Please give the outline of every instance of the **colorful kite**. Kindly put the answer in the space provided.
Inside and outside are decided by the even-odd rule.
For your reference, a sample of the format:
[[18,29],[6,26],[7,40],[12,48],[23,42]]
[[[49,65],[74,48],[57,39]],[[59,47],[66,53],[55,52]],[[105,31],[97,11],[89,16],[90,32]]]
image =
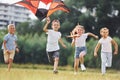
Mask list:
[[65,12],[69,12],[69,10],[65,5],[62,0],[24,0],[20,1],[14,4],[18,4],[23,6],[32,11],[37,17],[40,21],[46,17],[50,16],[51,14],[58,10],[61,10]]

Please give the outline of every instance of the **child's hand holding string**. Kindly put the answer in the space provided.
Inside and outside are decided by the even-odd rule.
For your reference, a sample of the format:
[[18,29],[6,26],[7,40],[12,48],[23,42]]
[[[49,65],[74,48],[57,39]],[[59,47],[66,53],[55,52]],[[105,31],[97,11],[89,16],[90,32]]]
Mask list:
[[50,22],[50,18],[48,17],[46,19],[48,25]]

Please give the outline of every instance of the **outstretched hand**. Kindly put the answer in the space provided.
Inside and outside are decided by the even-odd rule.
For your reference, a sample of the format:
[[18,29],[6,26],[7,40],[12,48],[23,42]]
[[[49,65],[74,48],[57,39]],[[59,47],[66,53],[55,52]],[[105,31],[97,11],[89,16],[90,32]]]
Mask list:
[[19,53],[19,48],[16,48],[16,52]]
[[100,37],[96,36],[94,37],[97,39]]
[[71,31],[69,36],[66,37],[71,38],[76,39],[74,38],[81,36],[77,34],[73,34]]
[[50,18],[48,17],[47,16],[46,20],[49,25],[50,22]]

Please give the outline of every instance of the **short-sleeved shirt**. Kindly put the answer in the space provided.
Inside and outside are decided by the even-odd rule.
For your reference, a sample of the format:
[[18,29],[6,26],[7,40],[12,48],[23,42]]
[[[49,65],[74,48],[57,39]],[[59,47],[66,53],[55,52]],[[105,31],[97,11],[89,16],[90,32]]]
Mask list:
[[111,43],[112,39],[109,35],[107,38],[102,38],[97,42],[101,44],[101,51],[104,52],[110,52],[111,54],[112,50],[112,44]]
[[[5,35],[3,40],[6,41],[6,48],[9,50],[15,50],[16,44],[15,43],[17,40],[17,36],[15,34],[13,35],[9,33]],[[4,49],[4,46],[2,44],[2,49]]]
[[82,34],[80,37],[76,38],[75,43],[75,47],[85,47],[86,45],[86,40],[88,36],[88,33],[84,33],[86,34]]
[[51,52],[51,51],[55,51],[60,49],[58,42],[61,37],[61,33],[57,31],[51,30],[47,30],[49,31],[45,34],[48,34],[47,42],[47,46],[46,51]]

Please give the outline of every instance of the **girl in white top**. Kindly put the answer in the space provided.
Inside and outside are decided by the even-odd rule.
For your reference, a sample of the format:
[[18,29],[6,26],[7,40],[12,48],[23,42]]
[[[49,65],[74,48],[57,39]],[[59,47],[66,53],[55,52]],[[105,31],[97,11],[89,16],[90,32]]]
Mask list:
[[84,65],[84,57],[86,53],[87,49],[86,48],[86,40],[88,36],[91,36],[97,39],[99,37],[97,36],[92,33],[83,33],[85,32],[84,27],[78,24],[72,32],[71,35],[73,38],[71,45],[73,45],[71,46],[75,45],[75,54],[74,58],[75,56],[74,67],[75,74],[78,72],[79,60],[81,64],[81,69],[82,71],[86,70],[86,69]]
[[60,42],[63,47],[66,48],[66,46],[63,42],[61,38],[61,33],[57,30],[60,28],[60,24],[59,20],[53,20],[52,23],[52,27],[51,25],[52,29],[47,29],[48,25],[50,22],[50,18],[49,17],[45,20],[47,20],[47,22],[44,27],[43,29],[46,33],[47,35],[48,33],[47,44],[47,48],[46,49],[49,61],[50,62],[52,63],[53,61],[54,65],[54,70],[53,71],[54,73],[58,73],[57,69],[59,60],[59,52],[60,46],[59,48],[58,42]]
[[106,67],[111,67],[112,63],[112,43],[114,45],[115,49],[114,55],[115,54],[119,53],[118,52],[118,46],[116,42],[109,36],[109,29],[105,27],[101,29],[100,32],[101,36],[102,36],[100,40],[99,39],[98,43],[95,48],[94,53],[95,58],[97,55],[97,53],[101,45],[101,70],[102,74],[105,74],[106,70]]

